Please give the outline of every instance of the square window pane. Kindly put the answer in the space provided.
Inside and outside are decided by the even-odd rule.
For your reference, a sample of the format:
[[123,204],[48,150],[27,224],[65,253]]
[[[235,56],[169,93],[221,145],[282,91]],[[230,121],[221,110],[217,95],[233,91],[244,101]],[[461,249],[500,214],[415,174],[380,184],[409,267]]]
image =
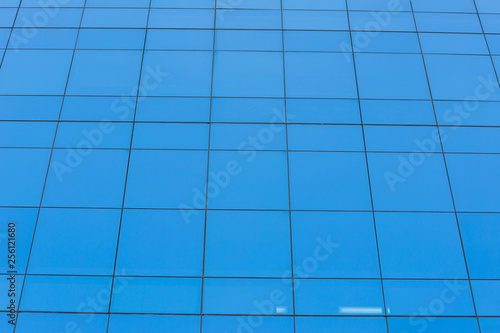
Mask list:
[[101,207],[116,208],[121,207],[122,203],[128,155],[128,151],[106,150],[95,150],[83,148],[84,149],[58,149],[53,152],[42,205],[52,207]]
[[123,313],[187,314],[195,314],[200,313],[201,291],[201,279],[193,278],[149,278],[127,278],[127,283],[126,287],[115,282],[113,290],[113,295],[111,309],[112,312]]
[[2,94],[23,95],[61,95],[64,93],[73,52],[68,50],[7,50],[4,59],[0,76],[0,90]]
[[[384,315],[382,291],[380,280],[341,280],[306,279],[297,281],[296,282],[295,298],[296,314],[301,315],[340,315],[344,316],[355,315],[361,315],[365,316],[376,315]],[[296,285],[299,284],[300,288]]]
[[215,151],[210,153],[210,166],[208,186],[208,208],[215,209],[288,209],[288,194],[287,161],[286,152],[271,152],[252,150],[243,150],[236,152]]
[[165,316],[157,315],[111,315],[109,323],[109,333],[136,333],[142,331],[146,331],[152,333],[192,333],[200,331],[200,320],[198,316],[175,316],[169,315]]
[[[44,333],[65,332],[66,330],[74,328],[84,330],[89,333],[101,333],[106,331],[108,315],[102,314],[94,314],[90,315],[74,314],[50,313],[20,313],[18,319],[16,326],[16,332],[23,333],[32,333],[30,332]],[[88,322],[90,316],[92,316],[92,321]]]
[[500,211],[498,204],[500,197],[498,189],[500,185],[500,175],[497,170],[500,165],[500,155],[474,154],[447,154],[446,157],[450,180],[457,211],[472,212],[496,212]]
[[[108,308],[110,299],[111,277],[66,276],[36,276],[27,276],[23,290],[23,296],[20,311],[27,311],[71,312],[89,313],[93,313],[97,311],[104,311]],[[95,299],[100,298],[92,306],[85,303],[86,299]]]
[[380,254],[382,273],[385,278],[468,278],[457,223],[454,214],[428,213],[376,213],[377,234]]
[[293,313],[293,305],[291,289],[291,280],[277,279],[225,279],[205,278],[204,282],[203,309],[204,314],[242,314],[263,313],[273,315],[289,315]]
[[285,125],[249,124],[213,124],[211,127],[211,135],[210,148],[213,149],[248,150],[286,150],[286,134]]
[[338,153],[316,152],[290,152],[289,156],[290,162],[290,181],[291,203],[292,209],[339,210],[371,210],[370,196],[366,168],[366,161],[364,153]]
[[316,333],[328,333],[335,332],[335,330],[345,333],[359,333],[363,332],[380,333],[387,333],[386,323],[384,318],[356,317],[357,318],[341,317],[296,317],[295,321],[296,325],[296,333],[307,333],[312,331]]
[[193,208],[200,209],[205,208],[205,193],[207,173],[207,152],[189,151],[134,150],[131,154],[126,196],[125,197],[125,206],[131,208],[183,208],[188,210]]
[[283,10],[283,28],[293,30],[348,30],[348,21],[346,11],[329,11],[307,10]]
[[254,316],[203,316],[203,333],[235,332],[242,331],[250,326],[250,330],[256,328],[255,332],[264,333],[294,333],[294,321],[292,317],[267,316],[258,318]]
[[217,51],[215,55],[213,93],[214,96],[228,97],[282,97],[284,93],[283,66],[283,56],[281,53],[269,52],[231,52]]
[[119,51],[97,50],[76,50],[69,80],[67,93],[73,95],[136,95],[139,78],[139,68],[142,56],[142,52],[138,51]]
[[361,126],[355,125],[288,125],[288,142],[290,150],[335,151],[364,151],[363,136]]
[[375,210],[392,211],[453,211],[453,206],[446,171],[442,154],[425,154],[417,150],[412,153],[369,153],[368,157],[374,205]]
[[149,16],[149,28],[181,28],[212,29],[214,25],[214,10],[204,9],[151,9]]
[[417,315],[424,316],[430,313],[434,316],[474,316],[474,308],[468,280],[384,280],[384,287],[385,297],[387,309],[392,315],[413,316]]
[[500,268],[497,264],[500,254],[500,244],[498,241],[498,235],[500,235],[500,214],[475,214],[458,214],[458,216],[463,244],[466,255],[469,272],[472,279],[500,279]]
[[496,280],[489,281],[487,280],[482,280],[480,281],[471,281],[472,285],[473,293],[477,311],[477,316],[500,316],[500,304],[497,302],[500,297],[500,281]]
[[320,53],[292,52],[285,53],[286,85],[286,89],[287,97],[339,98],[357,98],[356,83],[352,61],[352,56],[347,54]]
[[[420,318],[413,317],[407,318],[402,317],[402,318],[388,318],[389,328],[391,331],[400,332],[417,333],[421,330],[424,330],[429,333],[453,332],[458,333],[479,333],[477,319],[473,318],[430,318],[426,317]],[[480,332],[484,332],[483,328]]]
[[389,99],[429,99],[429,89],[421,55],[413,54],[357,54],[355,55],[360,98]]
[[291,271],[290,236],[290,222],[288,212],[226,211],[209,211],[207,219],[206,251],[205,258],[205,276],[242,277],[282,277],[284,273]]
[[203,245],[205,216],[204,211],[196,211],[184,212],[190,215],[189,223],[185,221],[181,211],[144,210],[124,210],[120,234],[120,238],[116,268],[116,274],[123,275],[168,276],[201,276],[203,260]]
[[294,277],[329,278],[376,278],[380,276],[373,218],[372,213],[296,212],[292,212],[292,220],[294,273]]
[[0,160],[7,161],[0,164],[0,182],[2,190],[0,193],[0,206],[38,206],[40,202],[50,156],[50,149],[0,149]]
[[0,124],[0,147],[40,147],[51,148],[53,142],[57,123],[53,122],[12,122],[2,121]]
[[192,124],[170,123],[137,123],[134,128],[133,149],[207,149],[209,132],[208,126],[204,124]]
[[120,219],[120,210],[114,210],[52,209],[42,209],[38,221],[32,252],[30,257],[29,274],[56,274],[109,275],[113,274],[114,265]]

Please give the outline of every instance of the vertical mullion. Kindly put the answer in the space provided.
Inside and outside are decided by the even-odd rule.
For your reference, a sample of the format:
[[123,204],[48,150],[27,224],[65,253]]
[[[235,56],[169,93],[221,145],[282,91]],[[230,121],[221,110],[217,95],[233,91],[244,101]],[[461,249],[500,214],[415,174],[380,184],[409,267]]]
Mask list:
[[215,58],[216,25],[217,17],[217,0],[215,0],[214,3],[213,39],[212,52],[211,85],[210,92],[209,121],[208,124],[209,128],[208,133],[207,168],[206,182],[205,201],[205,206],[204,211],[205,215],[204,220],[204,235],[203,244],[202,267],[201,285],[200,310],[200,333],[202,332],[203,328],[204,293],[205,273],[206,240],[207,232],[208,204],[208,191],[210,163],[211,135],[213,95],[214,70]]
[[455,216],[456,223],[459,236],[466,270],[467,274],[467,280],[469,284],[475,316],[478,325],[479,333],[481,333],[480,323],[477,315],[477,311],[473,294],[472,286],[469,271],[465,250],[463,243],[455,202],[450,178],[443,144],[442,137],[437,115],[428,73],[424,55],[419,32],[416,19],[415,12],[413,8],[412,0],[409,0],[418,41],[419,43],[421,57],[424,68],[429,91],[429,93],[433,109],[436,127],[437,128],[443,160],[450,192],[450,194],[453,206],[453,212]]
[[374,230],[374,234],[376,243],[381,287],[382,298],[383,302],[383,317],[385,318],[386,328],[387,332],[389,332],[389,328],[387,310],[385,295],[384,284],[381,262],[376,220],[373,198],[368,156],[367,152],[366,141],[361,104],[357,74],[356,62],[354,50],[354,45],[352,35],[351,24],[349,15],[349,11],[348,0],[345,0],[346,10],[349,32],[351,47],[351,52],[353,64],[354,73],[356,85],[357,97],[360,119],[360,123],[362,131],[364,150],[365,159],[367,171],[368,184],[370,193],[371,210],[373,222]]
[[135,105],[134,110],[134,114],[132,123],[131,136],[128,152],[127,168],[126,169],[123,194],[118,232],[113,271],[112,280],[110,290],[110,296],[107,314],[107,323],[106,332],[110,331],[109,330],[109,326],[111,313],[111,309],[114,285],[116,275],[116,271],[118,252],[120,240],[124,209],[128,177],[129,176],[129,172],[133,141],[136,119],[137,108],[140,92],[140,87],[142,75],[145,53],[148,31],[149,22],[149,18],[151,10],[151,4],[152,0],[150,0],[149,3],[145,32],[144,42],[142,51],[142,55],[140,68],[138,82]]
[[[48,177],[56,140],[58,130],[61,120],[61,116],[63,107],[65,100],[67,89],[76,51],[78,40],[80,33],[86,6],[86,0],[85,0],[82,11],[80,19],[79,26],[73,49],[71,61],[69,67],[64,90],[62,98],[61,105],[58,117],[51,149],[48,161],[47,168],[39,204],[35,223],[29,251],[26,264],[23,280],[19,297],[18,307],[17,310],[18,316],[15,322],[14,327],[13,333],[16,332],[19,316],[21,303],[23,294],[30,261],[35,237],[45,191]],[[19,5],[18,13],[22,3],[22,0]],[[8,52],[6,48],[4,55]],[[16,23],[14,21],[13,25]],[[17,20],[17,14],[16,17]],[[12,30],[11,33],[12,36]],[[3,63],[3,57],[2,60]]]

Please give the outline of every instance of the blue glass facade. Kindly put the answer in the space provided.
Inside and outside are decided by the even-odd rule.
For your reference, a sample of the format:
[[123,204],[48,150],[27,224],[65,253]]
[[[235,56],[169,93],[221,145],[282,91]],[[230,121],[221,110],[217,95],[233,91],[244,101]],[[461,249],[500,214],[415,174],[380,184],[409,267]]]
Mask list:
[[0,331],[8,333],[126,333],[131,332],[272,333],[340,332],[345,333],[500,333],[500,89],[497,70],[500,65],[500,1],[489,0],[0,0],[0,315]]

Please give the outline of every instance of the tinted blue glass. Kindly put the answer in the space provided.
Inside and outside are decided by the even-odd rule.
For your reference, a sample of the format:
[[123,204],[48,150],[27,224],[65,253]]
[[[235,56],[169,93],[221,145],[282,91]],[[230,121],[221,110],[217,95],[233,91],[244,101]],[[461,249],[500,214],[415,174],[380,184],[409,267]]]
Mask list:
[[451,13],[415,13],[415,18],[418,30],[422,32],[449,32],[480,33],[482,32],[481,25],[478,19],[478,15],[474,13],[463,14]]
[[280,279],[225,279],[205,278],[204,283],[203,307],[206,314],[250,314],[255,312],[266,315],[289,315],[293,313],[293,305],[291,287],[291,281]]
[[141,52],[137,51],[130,51],[78,50],[75,54],[70,77],[68,83],[67,94],[78,95],[137,95],[137,83],[139,75],[139,65],[141,61]]
[[[158,98],[147,98],[141,99],[137,105],[136,120],[141,121],[156,121],[161,122],[165,121],[200,122],[208,122],[210,111],[210,100],[207,98]],[[131,114],[129,105],[122,103],[118,103],[117,109],[120,108],[127,114]]]
[[127,285],[114,284],[112,304],[111,305],[111,311],[119,313],[158,313],[195,314],[200,312],[201,290],[201,279],[191,278],[150,278],[126,278]]
[[16,16],[17,10],[16,8],[0,8],[0,26],[3,27],[12,27],[14,20]]
[[343,54],[321,53],[289,53],[285,54],[286,88],[288,97],[302,97],[333,98],[337,97],[350,98],[357,97],[356,89],[356,85],[351,55]]
[[344,10],[346,9],[345,5],[345,1],[339,0],[312,0],[308,1],[298,0],[282,0],[283,9],[311,9],[334,10]]
[[94,148],[129,148],[130,144],[130,138],[132,130],[132,124],[120,123],[112,123],[105,121],[100,122],[62,122],[58,127],[57,135],[55,143],[55,147],[60,148],[82,148],[82,146],[91,146]]
[[500,35],[486,35],[486,39],[488,43],[488,45],[492,54],[500,54]]
[[15,49],[72,49],[74,48],[78,31],[77,29],[39,29],[33,37],[28,39],[23,36],[25,29],[14,29],[10,40],[8,48]]
[[436,121],[434,116],[433,105],[430,101],[412,101],[390,100],[362,100],[360,101],[364,124],[390,124],[413,125],[435,125]]
[[361,126],[355,125],[332,125],[328,126],[318,125],[288,125],[289,147],[290,150],[337,151],[364,151],[363,136]]
[[[215,47],[216,50],[246,50],[261,51],[265,50],[270,51],[282,51],[282,33],[279,31],[262,31],[240,30],[220,30],[216,32]],[[210,44],[210,49],[213,47]]]
[[500,275],[500,267],[496,264],[500,255],[500,246],[497,237],[500,231],[500,225],[499,221],[500,215],[496,214],[459,214],[458,217],[460,224],[461,235],[467,260],[468,267],[471,278],[476,279],[498,279]]
[[[37,0],[22,0],[21,5],[21,7],[46,7],[50,2],[41,1]],[[67,7],[83,7],[85,3],[85,0],[64,0],[64,6]]]
[[412,12],[404,12],[372,11],[361,12],[349,11],[350,27],[352,31],[373,31],[377,32],[382,31],[407,31],[411,32],[416,30]]
[[269,316],[265,317],[245,316],[247,317],[233,316],[206,316],[203,320],[203,333],[217,333],[222,331],[227,332],[244,332],[245,330],[258,333],[290,333],[294,332],[294,323],[292,317],[273,317]]
[[151,9],[149,16],[149,27],[152,28],[213,28],[214,22],[214,10],[202,9]]
[[371,209],[365,157],[363,153],[329,153],[298,152],[289,154],[290,164],[290,183],[291,205],[292,209],[360,210]]
[[49,170],[43,200],[44,206],[59,207],[121,207],[125,177],[128,151],[106,150],[97,150],[87,146],[74,149],[54,150]]
[[412,0],[413,9],[416,11],[437,12],[468,12],[475,13],[476,9],[474,4],[474,0],[442,0],[438,2],[429,0]]
[[459,126],[457,125],[486,126],[500,126],[500,114],[498,110],[499,103],[495,102],[489,102],[487,101],[474,103],[472,105],[466,102],[457,102],[435,101],[434,104],[436,111],[437,119],[440,125],[452,125]]
[[[8,230],[9,226],[9,223],[15,222],[16,226],[16,251],[15,255],[16,259],[16,266],[18,273],[22,274],[25,272],[26,264],[30,249],[33,232],[38,212],[36,208],[32,209],[28,208],[0,208],[0,215],[3,217],[0,225],[3,230]],[[8,249],[8,243],[5,239],[7,235],[5,232],[0,235],[0,248],[7,253]],[[9,269],[7,260],[4,260],[4,262],[0,264],[0,273],[5,273],[11,269]]]
[[1,28],[0,31],[0,48],[5,48],[11,32],[11,29],[3,28]]
[[[215,122],[236,122],[281,123],[285,123],[285,108],[283,99],[260,99],[254,98],[250,99],[244,98],[212,98],[211,116],[211,120]],[[288,115],[290,115],[290,108],[288,108]]]
[[[29,272],[36,274],[92,274],[99,275],[112,274],[114,264],[120,216],[120,210],[92,210],[70,209],[42,209],[39,217],[30,261]],[[100,246],[92,246],[97,243]]]
[[107,315],[98,314],[100,315],[92,314],[88,315],[74,314],[48,313],[23,313],[19,315],[18,322],[16,326],[16,332],[24,333],[37,332],[43,333],[68,332],[81,330],[90,333],[100,333],[106,331],[107,321]]
[[285,51],[342,51],[350,47],[350,37],[348,32],[334,31],[284,31]]
[[355,56],[359,87],[359,93],[361,98],[377,98],[381,99],[385,98],[400,99],[424,99],[429,98],[429,90],[421,55],[399,54],[395,55],[383,54],[356,54]]
[[376,34],[375,38],[372,38],[370,33],[363,31],[359,32],[355,31],[352,34],[353,47],[355,52],[377,52],[420,53],[419,41],[416,33],[398,32],[381,32]]
[[[451,332],[462,333],[477,333],[479,332],[477,320],[474,318],[429,318],[425,317],[421,318],[413,317],[408,318],[388,318],[389,328],[391,331],[402,332],[415,333],[423,331],[431,333]],[[480,331],[484,333],[484,330]]]
[[441,152],[441,148],[438,130],[436,127],[426,126],[365,126],[364,131],[366,142],[366,150],[371,151],[410,152],[417,149],[421,150],[427,153]]
[[160,149],[207,149],[208,145],[208,126],[201,124],[157,123],[140,123],[135,125],[134,131],[133,148]]
[[485,33],[500,33],[500,25],[498,22],[499,15],[497,14],[482,14],[480,15],[482,26],[483,28]]
[[232,8],[236,7],[239,8],[262,9],[281,9],[281,0],[253,0],[251,1],[244,1],[240,3],[236,2],[220,1],[216,4],[218,8]]
[[456,220],[454,214],[424,213],[376,213],[377,233],[383,277],[391,278],[467,278],[467,274]]
[[475,0],[479,12],[482,13],[500,13],[500,4],[497,2],[493,0]]
[[500,183],[500,176],[496,170],[500,164],[500,156],[495,155],[448,154],[446,157],[453,195],[457,211],[495,212],[499,211],[498,204],[500,196],[497,190]]
[[[258,151],[254,149],[245,150],[235,152],[225,152],[219,151],[211,152],[208,188],[208,207],[212,209],[288,209],[287,152],[274,152]],[[266,145],[262,141],[261,145]]]
[[35,28],[42,27],[46,28],[53,27],[78,28],[82,19],[83,8],[59,8],[53,9],[52,6],[40,6],[46,8],[41,10],[37,8],[20,8],[15,24],[15,27],[28,28]]
[[50,155],[50,149],[0,149],[0,160],[5,161],[14,161],[17,163],[0,163],[0,181],[2,185],[2,191],[0,191],[0,205],[5,206],[37,206],[39,205]]
[[500,306],[498,302],[500,295],[500,281],[488,281],[485,280],[481,281],[471,281],[478,316],[500,316]]
[[308,11],[284,10],[283,13],[283,29],[304,30],[348,30],[348,21],[346,11],[322,11],[312,10]]
[[434,33],[423,33],[419,34],[422,45],[423,53],[440,53],[463,54],[489,54],[488,49],[483,35],[479,34],[452,34],[448,33],[444,34]]
[[142,151],[138,150],[131,153],[126,195],[125,200],[125,206],[132,208],[156,208],[160,207],[167,208],[204,208],[205,197],[204,193],[207,171],[207,153],[195,151]]
[[[68,72],[71,61],[72,51],[52,50],[7,50],[5,54],[4,60],[0,74],[0,90],[4,94],[27,95],[50,95],[63,94],[68,76]],[[19,76],[23,77],[23,80],[18,80]]]
[[224,52],[220,51],[215,53],[213,92],[213,96],[244,97],[279,97],[283,96],[284,87],[283,72],[283,57],[281,53],[261,52]]
[[291,269],[290,238],[290,222],[288,212],[258,212],[210,211],[207,217],[207,236],[205,266],[205,276],[257,277],[280,277]]
[[24,288],[25,294],[22,299],[21,310],[30,311],[78,312],[83,313],[91,313],[105,311],[109,306],[111,282],[111,278],[103,277],[61,276],[27,276]]
[[144,55],[143,72],[141,80],[146,94],[150,96],[210,96],[211,82],[212,52],[196,51],[191,52],[187,51],[147,51]]
[[360,123],[360,118],[359,105],[357,100],[344,100],[322,99],[306,99],[287,99],[287,119],[288,123],[339,123],[356,124]]
[[146,9],[149,5],[150,0],[87,0],[86,5],[86,6],[91,7],[146,7]]
[[381,318],[358,317],[354,318],[322,317],[296,317],[296,333],[307,333],[313,331],[317,333],[329,333],[336,330],[347,333],[360,333],[364,332],[381,333],[386,333],[387,331],[385,320]]
[[292,212],[292,226],[294,253],[294,276],[304,278],[314,277],[325,278],[352,278],[356,277],[375,278],[380,276],[373,218],[372,213],[337,213],[315,212]]
[[[281,29],[281,12],[277,10],[248,10],[240,9],[236,10],[230,9],[217,10],[216,25],[216,29]],[[212,27],[213,25],[213,14],[212,16]]]
[[185,333],[200,332],[200,319],[196,316],[175,316],[141,315],[111,315],[109,325],[108,333],[135,333],[142,330],[152,333]]
[[442,154],[425,154],[416,147],[413,153],[369,153],[368,158],[374,205],[376,210],[419,211],[453,211],[453,206]]
[[214,124],[211,128],[211,138],[210,145],[211,149],[251,150],[286,150],[286,136],[285,125],[251,124]]
[[[77,48],[80,49],[142,49],[144,44],[145,30],[139,29],[81,29],[78,38]],[[151,32],[147,32],[149,37]]]
[[89,28],[145,28],[147,24],[148,13],[148,9],[132,9],[96,8],[86,8],[82,20],[82,27]]
[[157,7],[162,8],[215,8],[215,0],[190,0],[188,3],[184,0],[151,0],[151,7],[153,8]]
[[426,55],[425,60],[429,77],[430,84],[434,98],[438,99],[459,100],[463,101],[473,97],[477,99],[486,100],[500,100],[500,94],[498,84],[491,61],[488,57],[476,56],[452,55]]
[[113,133],[116,128],[116,124],[107,124],[111,121],[132,121],[136,101],[135,97],[98,97],[88,97],[66,96],[64,99],[64,103],[61,112],[61,120],[72,121],[99,121],[98,127],[101,126],[104,131],[108,132],[112,129],[111,133]]
[[500,140],[500,128],[463,127],[453,127],[449,129],[445,127],[442,131],[442,135],[446,135],[446,140],[444,140],[443,144],[445,152],[461,152],[484,153],[496,153],[500,152],[500,147],[498,147],[498,143]]
[[213,44],[213,31],[207,30],[179,30],[153,29],[148,31],[146,45],[146,49],[155,50],[212,50]]
[[[130,210],[126,210],[123,214],[117,261],[117,274],[124,275],[171,276],[200,276],[202,272],[204,223],[204,212],[197,211],[185,212],[190,215],[190,223],[186,223],[181,213],[176,211]],[[138,243],[138,239],[144,240]]]
[[468,280],[384,280],[384,288],[387,311],[394,315],[408,315],[455,316],[470,316],[474,315],[474,309]]
[[311,280],[300,280],[300,288],[296,286],[295,297],[296,314],[301,315],[341,315],[345,316],[354,315],[384,315],[382,290],[380,280],[331,280],[311,279]]
[[0,122],[0,147],[42,147],[51,148],[54,137],[56,125],[58,125],[54,122]]
[[498,333],[500,329],[500,318],[482,318],[478,321],[480,321],[481,331],[483,333]]

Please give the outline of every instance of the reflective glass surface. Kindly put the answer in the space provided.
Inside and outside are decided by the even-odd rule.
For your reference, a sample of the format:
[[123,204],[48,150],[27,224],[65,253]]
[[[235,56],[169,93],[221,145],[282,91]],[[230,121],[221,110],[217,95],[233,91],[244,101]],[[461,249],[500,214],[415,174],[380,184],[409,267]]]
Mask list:
[[161,333],[331,333],[500,333],[500,2],[496,0],[0,0],[0,332],[12,333]]

